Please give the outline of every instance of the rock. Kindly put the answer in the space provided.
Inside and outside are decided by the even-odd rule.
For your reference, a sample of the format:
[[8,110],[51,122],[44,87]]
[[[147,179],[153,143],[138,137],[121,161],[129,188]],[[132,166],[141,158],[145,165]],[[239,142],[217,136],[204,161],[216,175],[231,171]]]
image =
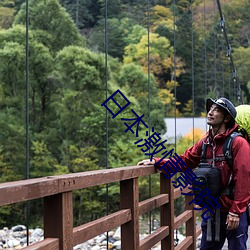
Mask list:
[[23,232],[24,231],[17,231],[13,232],[13,237],[16,238],[22,238],[26,236]]
[[109,231],[108,234],[109,237],[113,236],[115,232],[113,231]]
[[94,245],[95,244],[95,240],[93,239],[91,239],[86,242],[90,245]]
[[32,232],[31,236],[34,237],[42,237],[43,235],[43,230],[41,228],[37,228]]
[[11,247],[12,248],[17,246],[21,244],[20,243],[19,241],[15,239],[12,239],[8,241],[7,242],[8,247]]
[[20,245],[19,245],[15,247],[16,250],[24,248]]
[[109,237],[108,240],[110,243],[113,243],[117,240],[112,237]]
[[90,249],[93,250],[100,250],[101,249],[100,246],[96,245],[97,246],[94,246]]
[[105,239],[106,239],[106,235],[104,234],[102,234],[100,235],[96,237],[95,236],[96,243],[100,243],[101,242]]
[[121,239],[121,228],[119,227],[118,226],[117,230],[116,230],[114,235],[113,236],[114,239],[119,240]]
[[0,230],[0,238],[2,238],[6,236],[7,234],[6,230]]
[[121,241],[119,240],[113,243],[113,247],[115,247],[115,249],[120,250],[121,248]]
[[18,225],[13,227],[10,229],[14,232],[26,230],[26,227],[23,225]]
[[84,244],[79,244],[77,245],[72,249],[77,250],[87,249],[87,245],[83,243]]
[[100,245],[103,246],[107,246],[107,241],[105,240],[101,242]]

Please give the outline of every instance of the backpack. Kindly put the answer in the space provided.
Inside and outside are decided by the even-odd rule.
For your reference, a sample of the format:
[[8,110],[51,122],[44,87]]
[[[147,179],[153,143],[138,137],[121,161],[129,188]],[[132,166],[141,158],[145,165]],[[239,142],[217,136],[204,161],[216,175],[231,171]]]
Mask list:
[[249,141],[250,135],[250,105],[240,105],[236,107],[235,106],[237,113],[235,120],[236,122],[239,126],[239,130],[243,135],[246,140],[250,143],[250,139]]
[[[215,208],[211,202],[211,197],[208,195],[203,196],[200,194],[205,194],[207,189],[211,192],[210,194],[216,201],[221,196],[222,192],[228,195],[230,199],[233,199],[233,184],[231,180],[227,186],[226,190],[222,190],[221,185],[221,170],[215,167],[210,163],[206,162],[205,154],[206,155],[207,144],[203,143],[202,146],[201,161],[198,166],[197,170],[194,171],[197,177],[194,180],[192,184],[194,192],[195,198],[197,204],[202,203],[211,208],[211,207]],[[238,136],[242,136],[242,134],[238,132],[232,132],[226,139],[223,146],[223,151],[224,157],[218,157],[213,160],[216,161],[221,161],[226,160],[231,170],[232,170],[233,166],[232,147],[233,140]]]

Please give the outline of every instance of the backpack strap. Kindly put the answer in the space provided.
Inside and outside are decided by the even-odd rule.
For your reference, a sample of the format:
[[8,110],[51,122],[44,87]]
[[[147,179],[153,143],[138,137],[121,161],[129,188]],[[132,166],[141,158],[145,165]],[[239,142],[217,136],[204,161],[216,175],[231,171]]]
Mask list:
[[203,142],[202,143],[202,151],[200,157],[200,162],[205,162],[206,158],[207,144]]
[[225,142],[223,146],[223,153],[228,164],[231,170],[233,169],[233,163],[232,148],[232,144],[234,139],[238,136],[242,136],[242,134],[238,132],[234,132],[232,133],[227,137]]
[[[242,134],[238,132],[233,132],[227,137],[225,142],[223,146],[223,152],[225,159],[229,166],[231,171],[233,170],[233,163],[232,148],[232,144],[234,140],[237,136],[242,136]],[[229,182],[224,192],[232,201],[234,198],[234,186],[232,180],[232,174],[229,181]]]

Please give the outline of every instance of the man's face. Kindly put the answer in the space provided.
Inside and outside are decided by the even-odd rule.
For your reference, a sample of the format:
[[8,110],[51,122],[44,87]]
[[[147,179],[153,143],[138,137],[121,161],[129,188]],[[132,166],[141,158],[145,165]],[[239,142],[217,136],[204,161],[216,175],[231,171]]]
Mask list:
[[224,121],[225,115],[222,108],[215,104],[213,104],[210,109],[208,113],[207,114],[207,124],[213,127],[219,127]]

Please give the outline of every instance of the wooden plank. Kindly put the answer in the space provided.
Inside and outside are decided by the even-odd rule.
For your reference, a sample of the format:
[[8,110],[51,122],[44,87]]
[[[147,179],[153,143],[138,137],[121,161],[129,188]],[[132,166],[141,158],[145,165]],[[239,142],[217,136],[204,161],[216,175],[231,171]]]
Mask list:
[[21,249],[25,250],[59,250],[59,239],[53,238],[47,238],[40,242],[35,243],[24,248]]
[[139,197],[138,178],[128,180],[124,180],[120,182],[120,203],[121,209],[130,209],[131,211],[131,221],[130,221],[126,223],[121,226],[121,249],[138,250],[139,250]]
[[184,212],[174,219],[174,229],[177,229],[179,227],[191,218],[192,218],[192,210],[188,210]]
[[161,206],[160,214],[161,222],[161,226],[168,226],[169,228],[169,232],[168,236],[164,238],[161,242],[161,249],[164,250],[173,250],[174,248],[174,198],[174,189],[170,179],[167,179],[161,172],[160,177],[160,193],[163,194],[168,194],[169,196],[169,202]]
[[146,200],[139,203],[139,215],[142,215],[154,209],[163,205],[164,204],[168,203],[169,199],[169,198],[168,194],[161,194]]
[[123,181],[121,180],[126,180],[139,177],[140,176],[147,176],[153,174],[157,172],[153,165],[147,165],[143,166],[131,166],[111,169],[103,170],[90,171],[86,172],[71,174],[64,175],[58,176],[59,180],[59,187],[61,192],[79,189],[96,186],[109,183]]
[[73,219],[72,196],[72,192],[65,192],[67,193],[58,194],[53,196],[45,197],[44,200],[44,238],[59,238],[60,249],[67,250],[73,250]]
[[181,243],[179,243],[174,249],[176,250],[189,249],[189,248],[193,242],[193,237],[191,236],[186,237]]
[[169,232],[169,228],[168,226],[165,226],[161,227],[151,234],[145,238],[140,241],[140,250],[147,250],[151,248],[160,241],[164,238],[168,236]]
[[42,178],[37,178],[26,180],[22,180],[13,182],[1,183],[0,186],[0,206],[26,201],[34,199],[41,198],[63,192],[86,188],[119,181],[134,178],[141,176],[146,176],[157,172],[153,165],[146,166],[136,166],[124,167],[112,169],[91,171],[78,173],[44,177]]
[[[195,239],[191,245],[186,249],[191,250],[196,250],[196,214],[194,209],[193,208],[193,203],[191,203],[193,199],[195,197],[192,195],[187,195],[189,196],[185,196],[185,210],[191,210],[192,213],[192,217],[186,222],[186,237],[189,236],[193,236],[194,240]],[[189,205],[190,202],[191,204]]]
[[117,227],[129,221],[131,221],[131,213],[130,209],[124,209],[119,211],[103,217],[96,220],[77,227],[73,229],[73,240],[74,246],[81,243],[93,238],[94,237]]
[[58,180],[55,176],[55,178],[43,177],[45,178],[37,178],[12,182],[2,183],[0,185],[0,206],[26,201],[38,198],[41,198],[45,196],[52,195],[58,193]]

